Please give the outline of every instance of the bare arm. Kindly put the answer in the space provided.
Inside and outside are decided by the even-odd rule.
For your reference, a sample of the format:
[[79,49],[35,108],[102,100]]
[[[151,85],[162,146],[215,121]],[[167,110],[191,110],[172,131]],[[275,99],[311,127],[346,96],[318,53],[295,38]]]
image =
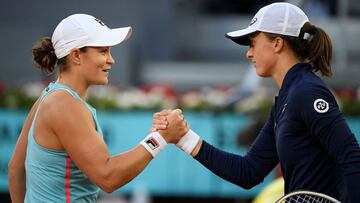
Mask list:
[[23,203],[24,201],[25,193],[26,189],[25,185],[26,181],[25,168],[25,162],[27,145],[27,141],[28,135],[31,125],[38,103],[37,101],[33,106],[25,121],[21,132],[19,137],[13,154],[8,166],[9,176],[9,189],[11,197],[13,203]]
[[[106,192],[111,192],[126,184],[139,174],[149,163],[152,159],[151,155],[144,147],[140,145],[127,152],[113,156],[110,156],[108,149],[101,136],[96,132],[91,114],[82,103],[68,95],[56,104],[56,107],[46,113],[51,114],[52,120],[52,128],[66,151],[78,167],[97,185]],[[186,134],[185,126],[183,132],[179,131],[179,126],[168,126],[175,129],[180,134]],[[183,123],[182,119],[175,116],[176,123]],[[173,142],[168,140],[164,137],[169,142]]]

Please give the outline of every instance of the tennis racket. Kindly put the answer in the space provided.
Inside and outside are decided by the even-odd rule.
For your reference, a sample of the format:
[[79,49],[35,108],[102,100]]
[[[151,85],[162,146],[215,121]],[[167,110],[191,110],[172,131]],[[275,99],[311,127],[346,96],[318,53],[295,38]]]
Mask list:
[[288,194],[282,197],[278,200],[277,199],[276,203],[341,203],[341,202],[327,195],[315,192],[305,191],[297,191]]

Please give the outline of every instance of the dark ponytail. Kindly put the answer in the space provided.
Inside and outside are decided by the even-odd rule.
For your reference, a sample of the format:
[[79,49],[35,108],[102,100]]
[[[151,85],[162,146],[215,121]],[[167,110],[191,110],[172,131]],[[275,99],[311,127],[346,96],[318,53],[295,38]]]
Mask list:
[[307,55],[307,59],[312,65],[312,70],[315,72],[320,71],[323,76],[332,76],[331,64],[332,58],[332,44],[330,39],[326,32],[322,29],[313,25],[312,25],[308,22],[306,23],[305,23],[302,29],[303,34],[304,33],[309,33],[311,36],[306,43],[308,52]]
[[[332,45],[331,41],[329,37],[324,30],[311,24],[307,21],[302,28],[299,37],[286,36],[277,34],[267,33],[266,34],[269,39],[272,40],[279,36],[285,40],[290,48],[294,53],[297,58],[301,61],[306,62],[311,64],[311,70],[315,72],[320,71],[322,75],[328,77],[332,76],[331,64],[332,58]],[[311,36],[307,39],[304,39],[305,34]]]
[[49,74],[53,72],[57,61],[57,59],[50,37],[43,37],[36,42],[32,48],[33,60],[38,68],[42,70],[45,73]]

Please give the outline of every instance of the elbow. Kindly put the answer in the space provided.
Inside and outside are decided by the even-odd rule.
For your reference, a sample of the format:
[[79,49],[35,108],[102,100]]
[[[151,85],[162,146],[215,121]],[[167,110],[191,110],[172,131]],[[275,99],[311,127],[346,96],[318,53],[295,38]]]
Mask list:
[[247,190],[251,189],[255,186],[261,183],[262,181],[263,183],[263,179],[259,179],[251,181],[251,179],[245,179],[247,180],[241,179],[243,180],[238,179],[237,180],[229,181],[240,187]]
[[101,167],[101,169],[99,170],[95,170],[95,177],[93,176],[92,178],[93,182],[105,192],[107,193],[111,193],[125,185],[133,179],[135,177],[131,174],[134,173],[130,170],[127,169],[129,168],[125,166],[121,167],[115,167],[109,164],[105,167]]
[[100,188],[102,190],[107,193],[111,193],[115,191],[120,188],[120,187],[124,185],[125,184],[117,183],[108,179],[104,179],[97,184]]
[[249,190],[258,184],[252,184],[240,182],[233,182],[234,184],[246,190]]
[[112,178],[111,179],[111,174],[107,173],[104,173],[99,175],[98,181],[96,181],[96,183],[100,189],[107,193],[110,193],[114,192],[117,188],[115,184],[115,180],[114,182]]
[[253,181],[244,182],[240,183],[239,186],[247,190],[251,189],[255,186],[261,183],[262,181],[263,183],[263,179],[259,180]]
[[127,183],[123,182],[124,179],[119,177],[120,176],[115,177],[111,172],[105,172],[107,173],[99,174],[99,176],[98,180],[96,183],[100,189],[107,193],[111,193],[118,189]]
[[115,191],[117,189],[115,188],[110,185],[99,185],[100,189],[103,191],[107,193],[111,193]]
[[227,180],[234,184],[242,188],[247,190],[251,189],[254,185],[243,181],[236,180],[236,181],[231,180]]
[[256,185],[244,184],[239,186],[242,187],[244,189],[249,190],[255,186]]

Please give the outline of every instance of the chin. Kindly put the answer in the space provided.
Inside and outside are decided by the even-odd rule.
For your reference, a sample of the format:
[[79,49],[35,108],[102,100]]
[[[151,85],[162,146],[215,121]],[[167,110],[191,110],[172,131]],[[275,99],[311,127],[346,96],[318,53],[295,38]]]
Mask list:
[[98,85],[107,85],[108,84],[108,80],[102,82]]
[[108,79],[104,80],[98,81],[93,82],[93,85],[107,85],[108,83]]
[[265,77],[263,78],[267,77],[271,77],[271,75],[265,72],[261,72],[257,70],[259,69],[257,69],[256,74],[261,77]]

